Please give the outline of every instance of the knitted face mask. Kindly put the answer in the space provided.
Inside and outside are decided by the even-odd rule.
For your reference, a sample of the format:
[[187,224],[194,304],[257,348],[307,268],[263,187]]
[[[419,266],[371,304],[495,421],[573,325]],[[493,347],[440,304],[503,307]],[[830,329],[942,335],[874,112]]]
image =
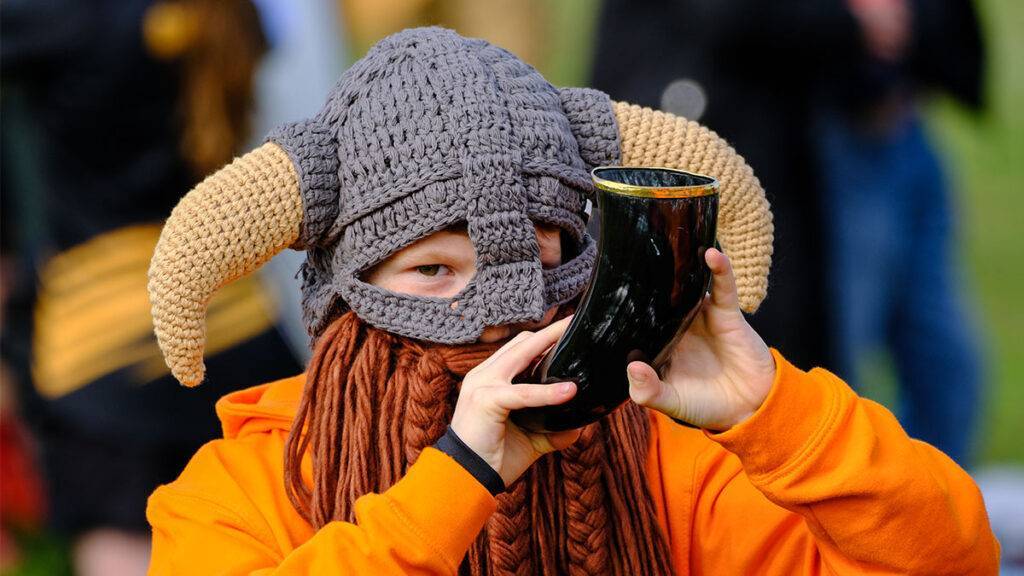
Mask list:
[[[743,308],[752,312],[764,297],[771,252],[772,220],[761,188],[747,165],[725,142],[698,124],[652,110],[613,102],[604,94],[590,89],[554,88],[532,68],[500,48],[437,28],[408,30],[384,39],[342,76],[317,116],[273,130],[266,144],[208,178],[182,200],[166,224],[149,271],[155,331],[173,375],[189,386],[202,381],[205,309],[212,294],[224,284],[252,271],[286,246],[308,251],[302,272],[304,319],[314,340],[333,319],[350,309],[371,325],[402,336],[446,344],[473,342],[486,327],[541,319],[546,309],[576,297],[585,287],[595,255],[594,241],[585,233],[585,198],[593,191],[588,169],[598,165],[660,165],[707,174],[720,180],[719,241],[733,261]],[[363,282],[360,274],[406,245],[453,224],[465,224],[477,254],[475,278],[453,298],[428,298],[390,292]],[[558,225],[576,247],[560,267],[546,271],[541,266],[533,221]]]
[[[399,335],[443,343],[472,343],[486,326],[539,320],[546,310],[579,294],[585,285],[594,256],[594,242],[585,233],[583,204],[591,189],[588,165],[618,162],[619,147],[609,100],[598,92],[555,89],[533,69],[505,51],[480,40],[465,39],[450,31],[433,28],[405,31],[383,40],[345,74],[315,118],[276,129],[268,139],[283,148],[299,169],[304,212],[300,243],[309,253],[303,272],[303,307],[309,332],[316,337],[328,321],[349,307],[370,324]],[[446,299],[396,294],[365,283],[359,274],[406,245],[453,224],[465,224],[477,253],[475,278],[456,296]],[[541,269],[533,219],[562,227],[576,245],[575,256],[551,271]],[[595,110],[581,150],[565,109]]]

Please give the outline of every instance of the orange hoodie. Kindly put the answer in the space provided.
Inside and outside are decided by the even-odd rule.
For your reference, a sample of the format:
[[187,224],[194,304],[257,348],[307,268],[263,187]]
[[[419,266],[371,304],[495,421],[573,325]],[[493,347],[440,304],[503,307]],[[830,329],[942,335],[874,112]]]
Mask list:
[[[857,397],[841,380],[821,369],[804,373],[775,353],[778,370],[771,392],[761,408],[745,422],[721,434],[710,434],[681,426],[654,412],[647,464],[648,482],[677,574],[996,574],[999,554],[978,489],[967,474],[932,446],[908,438],[890,413],[876,403]],[[355,503],[356,523],[334,522],[315,532],[296,512],[283,491],[283,447],[305,382],[302,375],[227,395],[216,405],[226,437],[203,446],[176,481],[154,491],[147,512],[153,530],[153,553],[150,574],[288,575],[311,574],[453,574],[474,538],[496,508],[495,498],[455,461],[428,447],[400,481],[383,493],[365,495]],[[310,481],[309,457],[302,473]]]

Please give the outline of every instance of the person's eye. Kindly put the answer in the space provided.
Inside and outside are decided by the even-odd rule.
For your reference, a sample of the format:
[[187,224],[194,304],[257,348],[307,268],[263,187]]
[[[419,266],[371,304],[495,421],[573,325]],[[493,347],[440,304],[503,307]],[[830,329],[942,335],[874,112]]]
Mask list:
[[433,264],[429,265],[422,265],[416,267],[416,271],[420,274],[424,276],[430,277],[434,277],[446,270],[448,270],[446,266],[438,264]]

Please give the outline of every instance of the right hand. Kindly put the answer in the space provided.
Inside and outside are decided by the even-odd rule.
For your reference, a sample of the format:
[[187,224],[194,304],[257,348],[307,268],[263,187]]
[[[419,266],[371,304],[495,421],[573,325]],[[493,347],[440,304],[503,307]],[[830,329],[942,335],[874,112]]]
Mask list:
[[535,332],[521,332],[465,376],[455,408],[451,428],[466,445],[482,458],[500,475],[506,486],[510,485],[543,454],[565,448],[577,440],[582,431],[572,430],[555,433],[532,433],[518,427],[509,418],[510,412],[517,409],[561,404],[576,395],[576,385],[571,382],[548,384],[512,384],[512,379],[557,341],[568,325],[569,317]]

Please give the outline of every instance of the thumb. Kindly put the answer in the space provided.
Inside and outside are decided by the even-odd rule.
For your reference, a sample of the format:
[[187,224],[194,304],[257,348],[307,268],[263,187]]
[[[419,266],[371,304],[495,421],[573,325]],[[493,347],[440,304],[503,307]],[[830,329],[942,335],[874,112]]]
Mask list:
[[650,366],[644,362],[634,361],[627,366],[626,370],[629,383],[629,393],[631,398],[635,403],[664,413],[673,417],[678,417],[679,409],[679,401],[678,397],[673,389],[661,381],[656,371]]
[[705,253],[705,260],[713,274],[713,283],[711,293],[711,304],[717,308],[730,312],[738,312],[739,308],[738,292],[735,278],[730,259],[722,252],[714,248],[709,248]]

